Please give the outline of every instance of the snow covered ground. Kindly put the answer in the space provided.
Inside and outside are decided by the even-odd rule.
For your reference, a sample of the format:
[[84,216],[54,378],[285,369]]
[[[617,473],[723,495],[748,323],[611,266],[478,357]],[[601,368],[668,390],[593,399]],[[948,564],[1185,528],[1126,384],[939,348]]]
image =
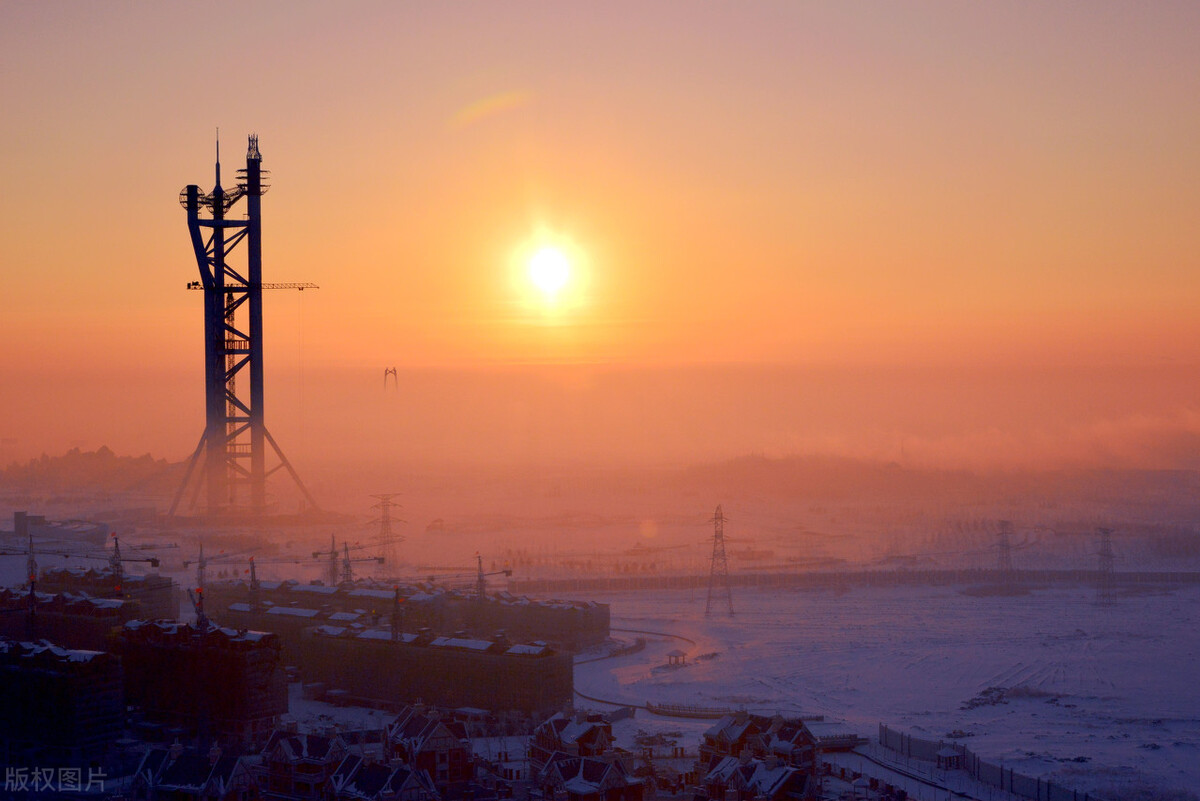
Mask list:
[[[842,593],[792,590],[737,592],[734,617],[704,617],[704,593],[683,591],[615,594],[595,599],[612,603],[613,628],[668,632],[691,641],[615,632],[617,638],[648,637],[647,649],[639,653],[577,666],[576,689],[594,697],[637,704],[653,701],[746,708],[752,711],[815,714],[847,720],[865,736],[875,736],[879,722],[921,737],[939,740],[953,732],[973,735],[962,740],[985,759],[1070,787],[1098,792],[1141,785],[1194,790],[1200,782],[1200,586],[1153,589],[1119,595],[1112,606],[1101,606],[1092,588],[1065,585],[1038,589],[1019,596],[973,596],[952,587],[854,588]],[[678,648],[689,654],[686,668],[666,669],[667,653]],[[636,724],[644,729],[668,725],[650,722],[641,710]],[[669,728],[700,730],[704,727],[672,720]]]

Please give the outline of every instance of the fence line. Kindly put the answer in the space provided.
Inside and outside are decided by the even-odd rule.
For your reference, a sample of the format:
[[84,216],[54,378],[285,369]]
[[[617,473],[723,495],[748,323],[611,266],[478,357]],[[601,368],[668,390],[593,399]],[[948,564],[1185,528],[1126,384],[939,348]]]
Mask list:
[[901,755],[935,764],[947,762],[947,750],[955,752],[961,757],[961,768],[979,782],[1036,801],[1104,801],[1094,796],[1060,786],[1050,781],[1017,773],[1012,769],[984,761],[980,756],[961,743],[941,740],[935,741],[913,736],[880,724],[879,731],[879,744],[885,748]]

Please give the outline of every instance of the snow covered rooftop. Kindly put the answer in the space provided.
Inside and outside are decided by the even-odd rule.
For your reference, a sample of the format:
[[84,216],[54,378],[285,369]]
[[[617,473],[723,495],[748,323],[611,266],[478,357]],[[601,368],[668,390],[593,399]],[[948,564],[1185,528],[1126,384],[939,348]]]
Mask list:
[[311,618],[315,617],[319,614],[319,610],[302,608],[286,607],[277,607],[267,610],[266,614],[270,615],[300,617],[305,618]]
[[492,641],[462,638],[448,637],[438,637],[431,642],[431,646],[442,647],[459,648],[480,651],[488,650],[495,645]]

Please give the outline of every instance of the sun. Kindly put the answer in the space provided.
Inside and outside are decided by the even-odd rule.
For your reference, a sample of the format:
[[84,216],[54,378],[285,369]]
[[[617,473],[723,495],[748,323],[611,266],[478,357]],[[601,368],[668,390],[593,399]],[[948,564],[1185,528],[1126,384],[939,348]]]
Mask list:
[[553,246],[544,246],[533,252],[528,261],[528,276],[532,283],[549,299],[554,299],[570,280],[571,268],[570,261],[562,250]]
[[593,260],[590,254],[570,233],[543,225],[537,225],[508,253],[506,273],[515,310],[526,323],[559,327],[580,321],[592,301],[593,279]]

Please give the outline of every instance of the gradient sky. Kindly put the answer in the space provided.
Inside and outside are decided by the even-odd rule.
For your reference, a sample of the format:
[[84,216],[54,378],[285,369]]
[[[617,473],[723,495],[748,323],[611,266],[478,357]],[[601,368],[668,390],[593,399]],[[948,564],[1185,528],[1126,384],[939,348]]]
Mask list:
[[[963,369],[1004,387],[1003,371],[1085,369],[1110,377],[1077,386],[1094,394],[1122,370],[1158,371],[1145,403],[1088,396],[1095,415],[1079,425],[1192,417],[1196,384],[1178,379],[1200,363],[1200,3],[1171,3],[344,3],[0,3],[0,249],[5,305],[1,316],[4,435],[33,450],[77,442],[182,457],[201,430],[201,297],[182,288],[197,276],[176,194],[188,182],[211,186],[214,128],[220,126],[228,171],[243,157],[246,133],[256,131],[273,186],[264,203],[265,280],[318,282],[319,293],[273,293],[266,314],[272,407],[311,430],[296,394],[374,381],[384,365],[480,374],[535,365],[662,371],[724,364],[843,371],[933,371],[941,377],[910,393],[894,425],[872,410],[807,439],[770,427],[745,439],[745,447],[803,448],[872,426],[891,444],[949,408],[925,396]],[[581,274],[562,307],[548,312],[514,268],[514,254],[545,233],[576,248]],[[1021,431],[1033,431],[1046,401],[956,428],[966,438],[1022,419]],[[771,414],[787,418],[786,401],[772,401]],[[704,435],[699,417],[687,436]]]

